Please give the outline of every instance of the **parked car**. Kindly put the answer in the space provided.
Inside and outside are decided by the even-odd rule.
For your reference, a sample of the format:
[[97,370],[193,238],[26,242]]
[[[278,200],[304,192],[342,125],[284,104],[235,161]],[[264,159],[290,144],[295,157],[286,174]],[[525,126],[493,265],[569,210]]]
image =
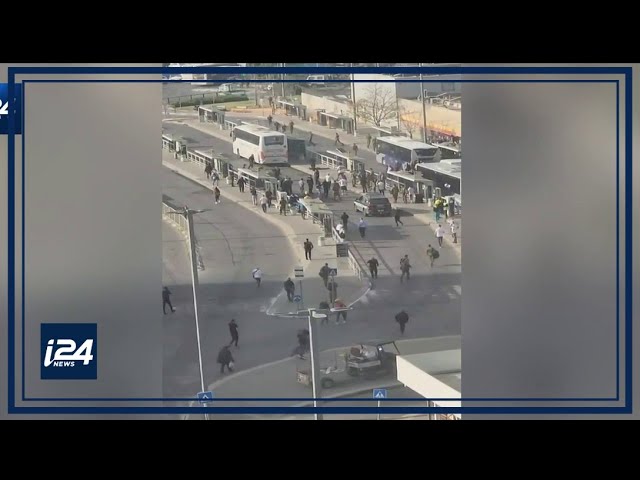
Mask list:
[[381,194],[377,193],[369,193],[359,196],[354,202],[354,207],[357,212],[361,212],[366,216],[391,216],[392,212],[392,207],[388,198]]

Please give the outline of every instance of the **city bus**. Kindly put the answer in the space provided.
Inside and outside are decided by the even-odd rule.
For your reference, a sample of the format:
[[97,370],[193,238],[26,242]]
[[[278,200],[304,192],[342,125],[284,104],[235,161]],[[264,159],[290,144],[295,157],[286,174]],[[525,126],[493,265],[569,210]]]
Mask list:
[[375,146],[376,150],[376,158],[377,162],[388,166],[393,171],[398,171],[409,167],[412,171],[417,163],[428,163],[440,161],[440,154],[437,146],[432,145],[413,140],[407,137],[395,136],[383,136],[377,138]]
[[441,155],[441,160],[461,159],[461,151],[460,147],[456,144],[452,142],[448,142],[444,143],[434,144],[439,148]]
[[461,196],[461,160],[444,160],[437,163],[420,163],[416,165],[416,170],[421,173],[423,178],[430,180],[433,182],[435,188],[440,188],[443,196],[452,196],[456,195]]
[[249,124],[242,124],[235,127],[232,132],[233,144],[233,151],[240,157],[248,159],[252,154],[256,164],[288,164],[288,155],[287,138],[285,134],[277,132],[261,125]]

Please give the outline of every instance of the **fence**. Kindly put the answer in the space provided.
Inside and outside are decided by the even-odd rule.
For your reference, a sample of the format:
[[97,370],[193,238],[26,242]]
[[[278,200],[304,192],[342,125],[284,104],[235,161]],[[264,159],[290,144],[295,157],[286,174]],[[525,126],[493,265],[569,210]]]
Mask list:
[[[162,208],[162,215],[181,232],[187,242],[186,246],[189,251],[190,246],[188,245],[189,235],[188,221],[183,214],[174,212],[179,209],[179,207],[175,207],[167,201],[163,199]],[[198,270],[205,271],[205,266],[202,258],[201,251],[196,238],[194,238],[196,257],[196,262]]]
[[355,257],[350,249],[348,249],[348,257],[350,267],[361,282],[367,276],[366,272],[361,268],[359,263]]

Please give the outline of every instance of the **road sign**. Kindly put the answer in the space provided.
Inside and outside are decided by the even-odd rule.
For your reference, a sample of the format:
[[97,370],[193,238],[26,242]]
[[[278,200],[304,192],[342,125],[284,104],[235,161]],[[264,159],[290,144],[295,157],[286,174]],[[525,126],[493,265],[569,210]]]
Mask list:
[[294,302],[299,303],[302,301],[302,296],[300,295],[295,295],[294,298]]
[[304,274],[303,267],[295,267],[294,271],[295,275],[295,278],[304,278]]
[[205,392],[199,392],[197,395],[199,402],[205,404],[210,402],[214,399],[214,395],[212,391],[207,391]]
[[337,276],[337,268],[329,268],[329,275],[332,276]]
[[373,392],[373,398],[376,399],[386,399],[387,397],[387,389],[374,389]]

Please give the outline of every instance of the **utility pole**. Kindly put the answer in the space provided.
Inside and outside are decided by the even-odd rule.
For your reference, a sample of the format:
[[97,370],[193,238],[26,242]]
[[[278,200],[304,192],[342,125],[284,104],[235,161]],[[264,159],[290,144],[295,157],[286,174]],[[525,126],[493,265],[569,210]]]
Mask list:
[[[285,76],[284,71],[281,76],[282,82],[282,96],[284,101],[285,93],[285,84],[284,79],[285,81]],[[282,63],[282,68],[285,68],[285,63]]]
[[[426,112],[425,95],[425,91],[423,81],[423,74],[421,69],[420,74],[420,79],[421,95],[420,95],[422,102],[423,124],[423,142],[427,144],[427,123]],[[420,63],[419,66],[422,67],[424,63]]]
[[[353,110],[353,134],[355,138],[357,135],[357,110],[356,106],[355,85],[355,77],[353,71],[351,74],[351,95]],[[353,68],[353,63],[351,63],[351,68]]]
[[[206,392],[203,371],[203,367],[198,312],[197,292],[199,285],[195,241],[193,217],[193,213],[201,213],[203,210],[191,210],[186,205],[182,211],[175,212],[182,215],[186,218],[188,227],[188,239],[190,256],[193,297],[194,315],[195,319],[198,354],[199,368],[201,388],[201,392]],[[205,412],[204,416],[205,420],[209,420],[209,416]]]
[[[311,363],[312,385],[313,405],[315,409],[319,407],[318,397],[319,399],[321,385],[319,385],[318,356],[317,328],[316,319],[320,318],[324,318],[328,315],[325,313],[316,313],[314,309],[308,309],[308,327],[310,335],[310,357]],[[314,415],[314,420],[323,420],[323,414],[315,412]]]

